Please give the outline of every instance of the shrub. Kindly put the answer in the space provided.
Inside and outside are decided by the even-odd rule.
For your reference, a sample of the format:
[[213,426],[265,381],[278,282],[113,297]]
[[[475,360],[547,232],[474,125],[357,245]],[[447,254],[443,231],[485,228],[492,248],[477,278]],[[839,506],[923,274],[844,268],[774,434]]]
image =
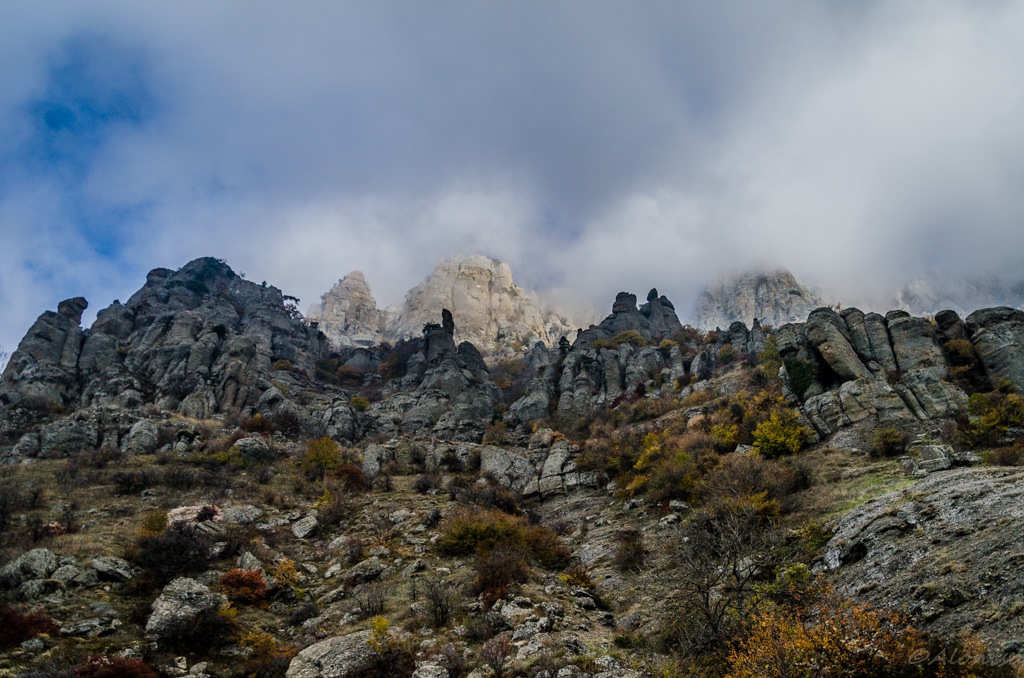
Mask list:
[[352,409],[358,412],[364,412],[370,408],[370,401],[366,398],[358,395],[350,397],[349,404]]
[[259,605],[265,601],[268,591],[268,587],[263,573],[257,570],[247,570],[236,568],[221,575],[219,582],[221,590],[231,601],[251,605]]
[[757,425],[753,435],[753,445],[765,458],[774,458],[798,452],[805,446],[808,438],[808,431],[797,422],[797,414],[791,410],[774,410],[768,420]]
[[328,436],[324,436],[307,442],[307,448],[298,465],[308,480],[321,480],[329,470],[336,468],[341,465],[343,461],[341,449],[337,442]]
[[353,463],[345,463],[333,469],[328,473],[328,477],[337,485],[344,490],[350,492],[360,492],[369,489],[371,482],[366,476],[361,466]]
[[1024,445],[1016,445],[1012,446],[996,448],[987,451],[983,454],[983,458],[986,463],[999,466],[1020,466],[1024,465]]
[[454,556],[471,554],[478,549],[491,550],[498,544],[521,544],[524,529],[523,520],[495,510],[460,510],[446,520],[442,534],[436,544],[441,553]]
[[439,575],[435,574],[423,578],[422,586],[428,614],[433,628],[443,628],[450,622],[459,596],[455,586],[451,581],[445,579]]
[[290,360],[284,359],[280,359],[273,362],[272,369],[275,370],[290,371],[292,368],[292,364]]
[[0,650],[6,650],[16,647],[21,643],[42,634],[55,634],[61,629],[44,610],[28,611],[20,610],[0,602]]
[[637,348],[642,348],[648,345],[647,340],[638,332],[634,330],[625,330],[615,335],[611,340],[613,344],[617,347],[625,343]]
[[137,494],[146,489],[156,484],[157,478],[153,472],[146,470],[137,470],[135,471],[123,471],[115,472],[111,477],[114,487],[115,494],[122,495]]
[[381,583],[371,583],[362,586],[352,593],[352,597],[356,604],[359,614],[366,618],[374,617],[383,613],[386,607],[388,590],[387,586]]
[[811,364],[801,359],[793,357],[788,357],[783,361],[785,366],[790,386],[796,395],[802,398],[804,394],[813,382],[814,378],[813,368]]
[[1024,398],[1016,394],[997,391],[983,394],[977,392],[969,397],[968,404],[971,421],[965,432],[966,441],[973,446],[995,444],[1005,435],[1009,427],[1024,427]]
[[595,588],[595,584],[586,565],[578,564],[567,570],[558,577],[567,586],[587,589],[591,589]]
[[509,489],[499,484],[489,477],[485,483],[480,483],[465,477],[456,477],[451,480],[448,486],[448,494],[452,500],[465,504],[472,504],[487,508],[495,508],[510,514],[517,514],[520,508],[519,497]]
[[425,473],[418,476],[414,483],[414,488],[417,493],[424,494],[440,488],[442,483],[441,478],[437,473]]
[[142,661],[116,656],[104,656],[94,655],[89,657],[74,670],[74,678],[158,678],[159,674]]
[[511,585],[517,583],[525,582],[529,575],[529,570],[523,550],[517,545],[504,544],[489,550],[481,550],[473,563],[476,574],[472,590],[481,596],[486,607],[490,607],[496,601],[506,596]]
[[[747,625],[748,632],[729,653],[730,678],[758,678],[769,675],[803,676],[920,675],[921,660],[930,656],[923,634],[911,625],[909,620],[898,613],[885,611],[847,599],[827,588],[823,596],[811,603],[772,607],[754,616]],[[972,666],[971,657],[958,654],[958,659]],[[947,663],[942,659],[940,670]]]
[[137,540],[132,550],[127,554],[127,559],[145,571],[145,583],[153,587],[160,587],[177,577],[203,571],[209,568],[212,561],[211,553],[212,541],[206,534],[196,529],[193,525],[185,523],[175,523],[158,534],[142,534]]
[[465,510],[458,511],[446,521],[437,545],[441,552],[450,555],[467,555],[474,552],[490,552],[500,546],[522,551],[527,557],[548,568],[561,568],[568,562],[570,555],[555,533],[540,525],[527,525],[523,518],[511,516],[500,511],[484,509],[475,511]]
[[645,546],[642,532],[636,528],[630,527],[620,530],[616,535],[616,547],[612,562],[617,569],[624,572],[637,572],[644,567],[647,556],[647,550]]
[[871,457],[892,457],[902,455],[906,452],[908,444],[910,440],[910,434],[903,430],[892,427],[878,429],[874,435],[872,441]]

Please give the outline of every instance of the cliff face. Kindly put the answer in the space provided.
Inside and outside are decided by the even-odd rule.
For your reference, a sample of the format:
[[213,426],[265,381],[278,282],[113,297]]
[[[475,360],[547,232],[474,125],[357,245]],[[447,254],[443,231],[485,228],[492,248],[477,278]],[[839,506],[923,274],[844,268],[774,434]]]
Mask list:
[[536,297],[517,285],[507,264],[481,255],[471,255],[441,262],[424,281],[409,291],[401,305],[382,310],[378,308],[363,274],[357,271],[345,276],[310,312],[310,320],[318,320],[320,329],[338,346],[369,345],[384,340],[393,341],[419,336],[425,324],[436,320],[444,309],[449,309],[459,319],[456,340],[471,342],[490,357],[520,354],[538,341],[553,346],[562,335],[571,335],[577,327],[565,314],[544,308]]
[[357,270],[350,273],[336,283],[334,287],[322,296],[320,302],[311,307],[307,315],[310,321],[319,322],[319,329],[337,346],[367,346],[379,343],[383,340],[386,314],[378,309],[377,303],[372,294],[363,272]]
[[690,324],[703,329],[726,328],[733,322],[739,321],[749,326],[757,319],[760,323],[777,327],[786,323],[804,321],[813,309],[825,305],[823,301],[795,278],[788,270],[779,270],[771,272],[747,272],[731,278],[721,280],[707,287],[700,297]]

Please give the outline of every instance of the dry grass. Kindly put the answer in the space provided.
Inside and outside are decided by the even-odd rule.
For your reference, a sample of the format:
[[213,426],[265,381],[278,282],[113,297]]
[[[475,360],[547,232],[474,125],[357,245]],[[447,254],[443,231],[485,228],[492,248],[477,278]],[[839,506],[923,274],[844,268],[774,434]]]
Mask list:
[[901,467],[896,460],[871,460],[865,455],[856,455],[844,450],[823,448],[798,455],[799,459],[808,464],[814,479],[813,486],[804,492],[801,509],[793,516],[799,521],[814,519],[829,521],[879,496],[910,486],[917,481],[904,475]]

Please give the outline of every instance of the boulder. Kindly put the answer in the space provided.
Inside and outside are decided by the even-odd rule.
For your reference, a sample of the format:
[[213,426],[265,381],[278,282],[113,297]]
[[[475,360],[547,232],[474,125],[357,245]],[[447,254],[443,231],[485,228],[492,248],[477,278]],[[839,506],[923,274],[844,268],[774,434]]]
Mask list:
[[9,588],[14,588],[29,580],[45,579],[58,569],[58,561],[55,555],[49,549],[37,548],[24,553],[5,565],[0,571],[0,585]]
[[378,656],[369,643],[371,636],[370,631],[359,631],[344,636],[334,637],[314,644],[306,648],[293,658],[286,672],[286,678],[358,678],[366,674],[373,665]]
[[177,578],[167,585],[152,605],[152,611],[145,628],[146,635],[156,643],[162,644],[184,636],[191,635],[217,613],[226,600],[224,596],[213,592],[206,586],[193,579],[187,578]]
[[523,492],[534,478],[536,472],[533,464],[526,458],[512,451],[493,446],[483,446],[480,450],[480,475],[489,475],[501,484],[517,492]]
[[122,445],[122,450],[130,454],[151,454],[157,450],[159,442],[159,429],[157,425],[148,420],[140,420],[134,424],[125,438]]

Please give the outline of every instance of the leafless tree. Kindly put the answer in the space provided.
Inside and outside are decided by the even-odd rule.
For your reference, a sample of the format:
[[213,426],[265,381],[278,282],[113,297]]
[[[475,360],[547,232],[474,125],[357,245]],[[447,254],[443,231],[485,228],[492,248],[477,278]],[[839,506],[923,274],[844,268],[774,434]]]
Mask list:
[[781,558],[780,545],[785,541],[776,522],[762,500],[750,497],[723,497],[700,510],[684,530],[675,555],[678,571],[674,611],[669,624],[671,636],[684,656],[724,648],[732,635],[765,594],[766,587],[756,585],[772,575],[773,567]]

